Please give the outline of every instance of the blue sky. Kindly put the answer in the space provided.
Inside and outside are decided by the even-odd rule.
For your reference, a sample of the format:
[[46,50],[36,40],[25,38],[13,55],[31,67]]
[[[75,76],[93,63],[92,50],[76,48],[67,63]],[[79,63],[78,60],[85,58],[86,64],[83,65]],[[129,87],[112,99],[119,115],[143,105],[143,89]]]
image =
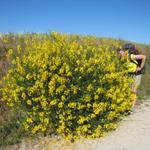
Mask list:
[[150,0],[52,0],[0,0],[0,33],[17,32],[47,32],[54,31],[66,33],[72,33],[86,35],[93,35],[99,37],[108,37],[119,38],[131,41],[142,43],[150,44]]

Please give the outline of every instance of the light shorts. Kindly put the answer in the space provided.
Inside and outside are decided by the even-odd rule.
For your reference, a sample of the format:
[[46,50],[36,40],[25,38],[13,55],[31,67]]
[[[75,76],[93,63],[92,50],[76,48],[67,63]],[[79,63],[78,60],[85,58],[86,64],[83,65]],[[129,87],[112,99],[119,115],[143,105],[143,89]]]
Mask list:
[[133,75],[134,82],[134,86],[136,90],[140,85],[142,76],[142,74],[138,74],[140,75]]

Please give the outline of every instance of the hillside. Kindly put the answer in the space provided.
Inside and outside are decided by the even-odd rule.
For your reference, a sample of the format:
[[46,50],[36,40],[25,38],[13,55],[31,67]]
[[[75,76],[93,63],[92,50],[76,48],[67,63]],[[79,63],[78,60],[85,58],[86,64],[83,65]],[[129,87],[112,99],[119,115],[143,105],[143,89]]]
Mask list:
[[[24,133],[20,127],[20,125],[17,121],[22,119],[22,112],[18,112],[12,113],[5,104],[5,103],[0,100],[0,109],[1,107],[0,116],[0,146],[8,145],[10,144],[14,144],[18,142],[23,138],[30,135],[28,133]],[[8,69],[11,68],[10,59],[9,57],[10,49],[16,50],[16,48],[19,49],[18,46],[19,44],[22,48],[23,50],[21,54],[25,53],[25,51],[27,50],[23,49],[25,46],[26,39],[31,39],[31,41],[35,38],[39,40],[39,42],[40,42],[46,38],[50,38],[48,34],[26,34],[22,35],[18,34],[5,34],[3,38],[3,42],[0,42],[0,81],[4,75],[6,75]],[[150,95],[150,75],[149,77],[150,71],[150,67],[149,69],[150,63],[150,59],[149,61],[150,55],[150,46],[141,44],[135,43],[138,48],[141,52],[141,53],[146,54],[147,57],[146,68],[145,74],[143,76],[141,85],[138,91],[139,102],[141,100],[147,99]],[[99,45],[112,47],[113,50],[114,46],[114,45],[118,45],[118,47],[124,43],[127,43],[124,41],[114,39],[100,38],[89,36],[87,37],[75,35],[69,35],[73,37],[72,38],[71,40],[73,40],[77,41],[82,44],[83,41],[83,44],[85,40],[89,40],[95,46],[99,46]]]

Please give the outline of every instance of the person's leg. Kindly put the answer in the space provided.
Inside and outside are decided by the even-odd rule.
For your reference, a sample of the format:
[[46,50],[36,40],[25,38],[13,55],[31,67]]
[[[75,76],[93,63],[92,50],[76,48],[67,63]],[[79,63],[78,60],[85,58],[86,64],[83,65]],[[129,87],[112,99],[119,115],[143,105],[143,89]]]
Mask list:
[[134,107],[136,103],[137,97],[137,89],[139,86],[141,82],[141,79],[142,75],[141,74],[139,75],[135,75],[133,76],[134,82],[132,87],[132,91],[135,95],[134,94],[133,107]]
[[140,86],[142,75],[140,74],[138,76],[137,74],[135,80],[135,84],[136,92],[139,86]]

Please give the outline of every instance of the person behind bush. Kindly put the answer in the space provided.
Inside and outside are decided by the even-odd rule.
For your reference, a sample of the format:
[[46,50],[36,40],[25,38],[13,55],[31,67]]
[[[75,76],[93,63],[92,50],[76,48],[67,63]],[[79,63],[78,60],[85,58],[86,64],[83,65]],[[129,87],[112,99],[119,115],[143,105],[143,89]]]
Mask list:
[[[146,55],[140,54],[133,48],[135,47],[132,43],[132,47],[133,49],[130,48],[131,44],[125,44],[127,45],[123,45],[121,49],[120,47],[117,51],[120,56],[126,58],[127,62],[126,67],[129,74],[130,75],[131,75],[134,80],[134,82],[131,88],[132,88],[132,90],[135,94],[136,95],[137,91],[137,89],[139,86],[141,82],[141,79],[144,68],[146,57]],[[136,97],[135,98],[133,101],[133,106],[135,105],[136,101]]]

